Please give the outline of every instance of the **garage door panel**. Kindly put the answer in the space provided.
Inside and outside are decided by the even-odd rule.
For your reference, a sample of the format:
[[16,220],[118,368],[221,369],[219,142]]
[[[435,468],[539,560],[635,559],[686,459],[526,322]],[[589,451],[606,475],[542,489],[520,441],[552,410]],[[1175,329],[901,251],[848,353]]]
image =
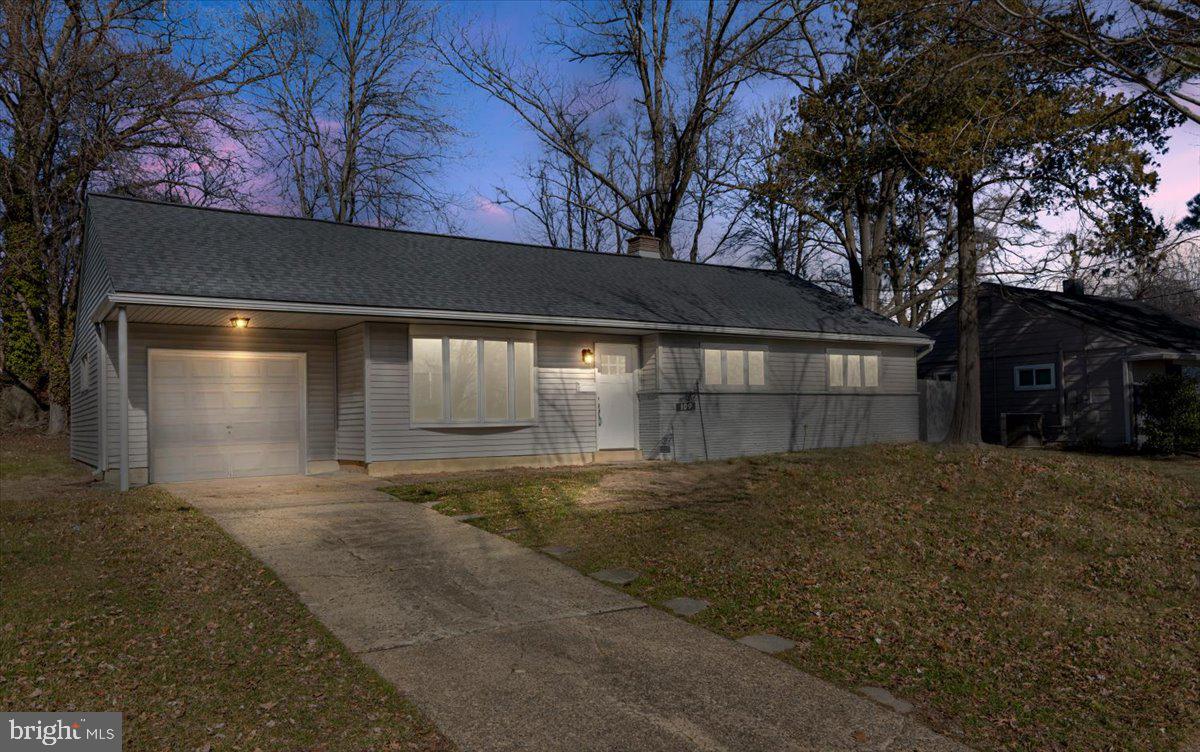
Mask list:
[[259,475],[284,474],[292,473],[295,460],[294,445],[286,443],[270,444],[236,445],[230,453],[230,473],[232,477],[251,477]]
[[179,449],[156,452],[154,456],[154,478],[156,482],[167,482],[230,477],[230,467],[226,453],[216,448],[195,447],[184,450]]
[[228,378],[228,366],[226,358],[211,356],[198,356],[189,359],[189,373],[192,378],[211,381],[216,380],[224,380]]
[[253,390],[246,387],[241,387],[231,391],[229,398],[229,407],[235,410],[241,409],[252,408],[256,409],[262,407],[263,399],[263,395],[262,391],[257,389]]
[[246,378],[259,379],[264,374],[263,362],[259,360],[242,359],[234,359],[229,362],[229,375],[235,379]]
[[302,442],[304,431],[300,359],[293,356],[209,353],[173,354],[154,352],[151,358],[151,473],[154,480],[162,481],[300,473],[303,467]]
[[271,379],[280,380],[288,380],[295,379],[297,374],[298,364],[294,361],[268,361],[266,364],[266,376]]
[[179,378],[187,375],[187,364],[185,359],[177,357],[162,357],[155,360],[155,368],[156,374],[168,378]]
[[286,408],[294,404],[297,398],[296,391],[289,389],[281,389],[275,388],[267,391],[264,397],[264,407],[269,408]]

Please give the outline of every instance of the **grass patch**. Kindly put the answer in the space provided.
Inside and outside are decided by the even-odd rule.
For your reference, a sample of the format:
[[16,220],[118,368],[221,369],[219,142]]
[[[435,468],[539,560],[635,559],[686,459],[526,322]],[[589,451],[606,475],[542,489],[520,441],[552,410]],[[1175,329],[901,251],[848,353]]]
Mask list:
[[[783,657],[801,668],[844,685],[879,684],[916,703],[928,723],[981,749],[1175,749],[1200,719],[1200,464],[1053,453],[901,445],[809,452],[686,466],[710,479],[673,495],[659,483],[642,493],[620,476],[645,469],[508,472],[486,479],[421,484],[419,493],[449,514],[485,514],[475,524],[530,546],[565,545],[579,550],[568,563],[584,571],[624,565],[644,574],[629,590],[652,603],[683,595],[706,599],[713,605],[693,620],[732,638],[762,630],[797,640],[801,646]],[[620,490],[620,505],[605,497],[604,488]],[[418,492],[400,486],[391,491],[401,497]]]
[[65,454],[65,442],[29,436],[5,436],[0,534],[0,706],[15,710],[124,711],[126,749],[443,750],[451,747],[408,702],[332,637],[276,577],[204,516],[163,491],[147,488],[121,494],[89,481],[87,471],[55,459],[27,456],[33,453]]
[[29,432],[6,434],[0,444],[0,478],[7,480],[37,476],[79,476],[82,472],[82,467],[71,460],[61,437],[48,437],[41,433]]

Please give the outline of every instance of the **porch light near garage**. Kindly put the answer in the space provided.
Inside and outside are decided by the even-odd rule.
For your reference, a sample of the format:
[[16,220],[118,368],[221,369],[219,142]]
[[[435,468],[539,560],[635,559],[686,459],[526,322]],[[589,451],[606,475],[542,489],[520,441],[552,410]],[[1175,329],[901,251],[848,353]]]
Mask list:
[[590,348],[585,348],[581,350],[581,359],[583,364],[590,366],[594,364],[595,360],[594,351]]
[[250,322],[249,318],[237,316],[230,319],[230,324],[235,328],[243,329],[248,328]]

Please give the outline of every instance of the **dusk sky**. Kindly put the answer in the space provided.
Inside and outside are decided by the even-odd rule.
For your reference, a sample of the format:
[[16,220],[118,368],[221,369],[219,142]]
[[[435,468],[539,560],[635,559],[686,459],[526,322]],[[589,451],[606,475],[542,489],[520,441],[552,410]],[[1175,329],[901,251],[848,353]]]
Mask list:
[[[516,177],[523,163],[539,151],[537,141],[526,126],[517,119],[510,109],[479,90],[448,76],[446,82],[450,89],[447,101],[457,112],[464,136],[459,146],[460,156],[446,170],[444,182],[451,191],[461,196],[468,206],[460,216],[462,234],[509,240],[526,239],[510,211],[491,202],[497,185],[504,185],[520,194],[521,182]],[[1189,124],[1174,131],[1168,152],[1161,158],[1161,185],[1148,203],[1167,220],[1183,216],[1188,199],[1200,192],[1200,126]],[[495,2],[451,3],[443,11],[445,22],[456,23],[472,18],[492,23],[513,49],[528,49],[530,54],[537,54],[538,29],[553,10],[553,2],[499,0]],[[788,87],[780,84],[765,84],[747,93],[742,106],[751,109],[761,102],[788,95]]]

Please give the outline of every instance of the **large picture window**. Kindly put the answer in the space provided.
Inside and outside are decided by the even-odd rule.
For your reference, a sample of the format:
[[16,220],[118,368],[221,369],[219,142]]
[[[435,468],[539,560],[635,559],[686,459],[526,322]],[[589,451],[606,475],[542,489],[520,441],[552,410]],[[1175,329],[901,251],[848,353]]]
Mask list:
[[878,353],[855,351],[827,351],[827,380],[830,389],[875,389],[879,388],[880,368],[880,357]]
[[445,425],[526,424],[534,421],[536,406],[533,342],[509,338],[449,336],[414,336],[411,341],[412,365],[411,390],[412,420],[416,424]]
[[710,387],[758,387],[765,386],[765,351],[758,349],[750,349],[703,347],[704,384]]

